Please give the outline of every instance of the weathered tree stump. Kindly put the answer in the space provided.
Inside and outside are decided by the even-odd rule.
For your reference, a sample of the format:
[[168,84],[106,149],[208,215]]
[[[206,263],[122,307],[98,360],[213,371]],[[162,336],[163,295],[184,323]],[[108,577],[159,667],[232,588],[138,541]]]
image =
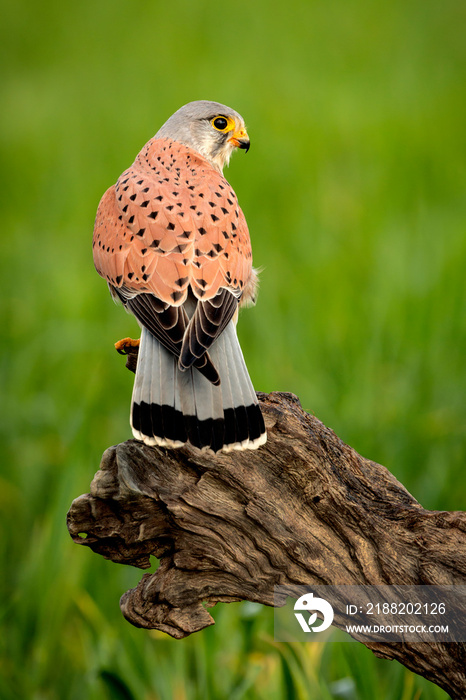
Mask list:
[[[151,554],[161,560],[157,572],[144,575],[138,586],[124,594],[120,602],[124,617],[136,626],[161,630],[179,639],[214,623],[205,605],[244,600],[273,605],[275,585],[353,584],[441,585],[466,583],[466,513],[426,511],[385,468],[357,454],[317,419],[303,411],[297,397],[287,393],[258,394],[268,431],[268,443],[258,450],[211,456],[189,447],[176,450],[148,447],[133,439],[107,450],[91,486],[91,492],[74,500],[68,515],[68,527],[73,540],[116,562],[148,569]],[[459,643],[365,643],[377,656],[396,660],[445,689],[454,698],[466,698],[466,646]]]

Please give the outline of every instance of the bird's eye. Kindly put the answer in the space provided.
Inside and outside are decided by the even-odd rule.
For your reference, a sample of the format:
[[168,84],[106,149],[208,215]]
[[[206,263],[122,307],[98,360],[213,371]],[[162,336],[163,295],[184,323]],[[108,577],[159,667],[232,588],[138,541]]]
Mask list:
[[222,116],[221,116],[214,118],[211,122],[214,128],[220,131],[225,131],[229,125],[229,120]]

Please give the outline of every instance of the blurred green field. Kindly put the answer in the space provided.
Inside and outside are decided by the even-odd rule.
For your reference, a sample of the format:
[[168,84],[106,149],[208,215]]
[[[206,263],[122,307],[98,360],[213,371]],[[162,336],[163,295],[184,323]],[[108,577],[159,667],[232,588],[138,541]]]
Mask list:
[[250,227],[255,264],[263,268],[258,306],[242,314],[238,330],[255,388],[296,392],[304,405],[365,456],[386,465],[427,509],[465,509],[466,180],[466,6],[462,0],[394,0],[390,2],[293,0],[286,3],[240,0],[227,8],[215,2],[86,0],[77,3],[20,1],[3,6],[0,31],[1,77],[2,228],[1,281],[2,382],[0,491],[2,576],[1,580],[0,695],[3,700],[279,700],[284,699],[439,700],[447,695],[397,664],[380,661],[359,644],[284,645],[274,643],[272,611],[245,604],[222,605],[213,610],[217,625],[182,642],[132,628],[119,614],[118,598],[142,573],[107,562],[70,542],[64,519],[72,499],[87,490],[105,448],[130,437],[128,418],[132,378],[111,346],[117,338],[138,333],[135,321],[112,303],[105,285],[93,269],[91,250],[93,220],[99,199],[174,109],[193,99],[213,99],[234,107],[244,115],[253,145],[248,155],[236,154],[226,174],[236,191]]

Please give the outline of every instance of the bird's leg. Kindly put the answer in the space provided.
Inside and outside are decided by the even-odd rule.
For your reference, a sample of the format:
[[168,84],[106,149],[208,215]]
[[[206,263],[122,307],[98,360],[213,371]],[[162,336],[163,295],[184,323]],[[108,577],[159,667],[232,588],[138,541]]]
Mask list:
[[136,371],[137,360],[140,342],[140,339],[134,339],[127,337],[120,340],[115,343],[115,348],[119,354],[126,355],[127,357],[126,367],[131,371],[134,372]]

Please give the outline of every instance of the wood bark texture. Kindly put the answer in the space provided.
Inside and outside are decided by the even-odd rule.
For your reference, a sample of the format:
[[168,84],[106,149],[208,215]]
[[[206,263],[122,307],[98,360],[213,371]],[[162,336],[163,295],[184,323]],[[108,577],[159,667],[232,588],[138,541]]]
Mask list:
[[[273,606],[275,585],[353,584],[442,585],[466,583],[466,513],[426,511],[386,468],[360,456],[313,416],[306,414],[295,395],[276,392],[259,396],[268,432],[268,443],[258,450],[210,456],[188,447],[176,450],[149,447],[133,439],[105,451],[89,493],[74,500],[68,514],[68,529],[74,541],[115,562],[149,569],[151,555],[161,560],[157,572],[144,575],[137,587],[125,593],[120,602],[122,613],[134,626],[159,629],[178,639],[214,624],[206,605],[246,600]],[[466,645],[459,643],[370,643],[361,639],[379,658],[394,659],[446,690],[454,699],[466,698]]]

